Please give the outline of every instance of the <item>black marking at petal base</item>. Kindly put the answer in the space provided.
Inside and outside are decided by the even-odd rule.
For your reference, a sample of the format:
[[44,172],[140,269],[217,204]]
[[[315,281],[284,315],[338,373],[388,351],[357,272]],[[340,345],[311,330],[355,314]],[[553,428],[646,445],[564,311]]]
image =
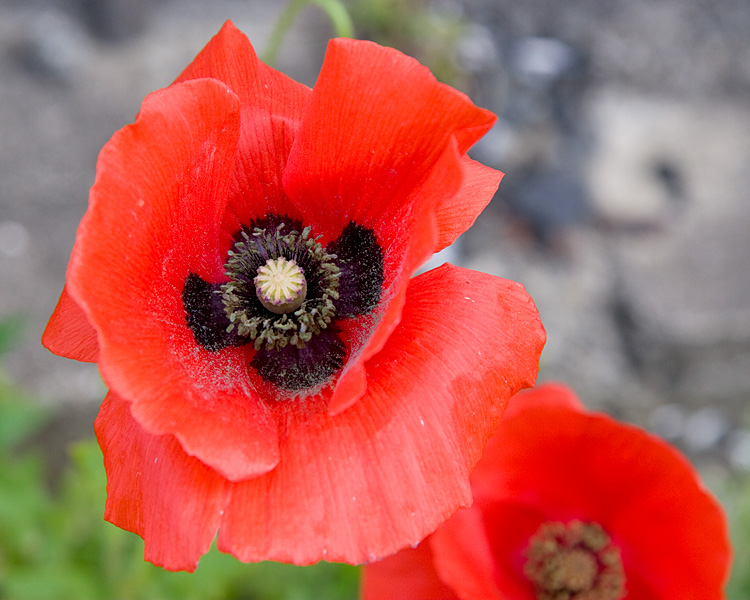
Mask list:
[[220,293],[220,284],[211,284],[192,272],[185,280],[182,296],[183,304],[186,312],[187,324],[193,333],[196,340],[204,349],[211,351],[217,351],[229,346],[237,346],[246,343],[245,339],[226,331],[229,325]]
[[339,298],[336,303],[337,317],[350,317],[370,313],[377,305],[381,296],[384,277],[384,255],[373,230],[351,221],[344,229],[339,237],[328,245],[327,251],[337,256],[336,263],[341,271],[338,290]]
[[278,350],[269,349],[264,347],[257,351],[250,364],[255,368],[264,381],[271,383],[280,388],[291,391],[297,391],[315,387],[325,383],[343,366],[343,361],[346,354],[346,347],[335,329],[330,327],[312,338],[302,349],[290,344]]

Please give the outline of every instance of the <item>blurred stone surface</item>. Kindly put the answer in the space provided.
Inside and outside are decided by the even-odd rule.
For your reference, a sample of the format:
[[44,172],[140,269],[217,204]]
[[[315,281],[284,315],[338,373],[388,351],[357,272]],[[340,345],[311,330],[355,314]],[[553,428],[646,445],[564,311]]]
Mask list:
[[24,27],[19,31],[14,50],[17,60],[32,74],[61,83],[68,83],[76,70],[82,67],[87,48],[85,47],[86,41],[82,28],[75,18],[60,10],[50,8],[41,11],[26,22]]
[[750,472],[750,429],[739,429],[731,433],[729,440],[729,458],[731,463],[735,468]]
[[686,417],[684,408],[680,404],[672,403],[658,405],[649,416],[647,423],[650,430],[661,437],[669,441],[676,441],[681,438],[685,430],[685,425]]
[[685,421],[684,440],[689,449],[699,452],[711,450],[716,447],[729,430],[729,424],[726,416],[722,410],[713,406],[705,406],[694,413]]
[[[624,331],[633,361],[643,376],[666,392],[695,402],[750,396],[750,214],[747,192],[750,185],[750,111],[732,102],[691,103],[605,93],[594,99],[599,145],[590,164],[591,179],[590,188],[595,210],[613,233],[611,239],[617,270],[619,303],[630,322]],[[671,165],[672,179],[664,179],[664,165]]]
[[150,0],[78,0],[85,20],[93,34],[103,40],[116,42],[125,40],[142,32],[146,25],[151,4]]

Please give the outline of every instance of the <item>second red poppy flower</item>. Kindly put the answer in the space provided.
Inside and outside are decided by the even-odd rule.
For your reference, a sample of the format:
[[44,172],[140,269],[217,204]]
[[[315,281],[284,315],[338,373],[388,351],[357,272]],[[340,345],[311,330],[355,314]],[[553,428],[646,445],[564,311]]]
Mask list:
[[472,475],[473,507],[460,511],[415,549],[408,549],[364,569],[363,600],[722,600],[732,558],[726,519],[718,502],[705,490],[692,466],[673,447],[637,428],[617,422],[605,415],[587,412],[571,390],[559,384],[548,384],[517,395]]

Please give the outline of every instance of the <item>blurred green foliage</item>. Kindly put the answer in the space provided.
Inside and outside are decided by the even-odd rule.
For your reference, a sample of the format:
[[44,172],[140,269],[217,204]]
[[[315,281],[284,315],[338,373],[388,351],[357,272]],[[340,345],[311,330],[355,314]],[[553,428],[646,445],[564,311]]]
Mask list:
[[[245,564],[214,549],[204,557],[195,573],[171,573],[144,561],[142,539],[103,521],[106,482],[101,453],[94,440],[75,443],[70,450],[70,459],[54,490],[50,489],[50,474],[44,456],[43,427],[52,417],[26,394],[11,383],[0,369],[0,600],[184,600],[349,600],[358,596],[358,568],[324,562],[308,568],[273,563]],[[0,322],[0,347],[7,349],[3,336],[11,329],[10,338],[20,331],[16,324],[6,329],[7,322]]]
[[20,315],[13,315],[0,320],[0,355],[9,352],[21,337],[25,326],[25,319]]
[[729,480],[717,490],[718,497],[728,514],[734,556],[732,573],[727,589],[727,599],[732,600],[747,600],[750,596],[750,478],[746,477]]

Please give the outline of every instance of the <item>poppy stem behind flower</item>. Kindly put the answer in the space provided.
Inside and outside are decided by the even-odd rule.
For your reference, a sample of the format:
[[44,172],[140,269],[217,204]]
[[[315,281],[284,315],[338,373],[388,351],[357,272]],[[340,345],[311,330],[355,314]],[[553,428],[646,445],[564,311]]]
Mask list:
[[316,4],[327,14],[331,21],[336,37],[354,37],[354,30],[352,20],[343,4],[340,0],[291,0],[281,15],[270,37],[262,57],[263,62],[270,66],[274,64],[284,37],[300,10],[309,4]]

